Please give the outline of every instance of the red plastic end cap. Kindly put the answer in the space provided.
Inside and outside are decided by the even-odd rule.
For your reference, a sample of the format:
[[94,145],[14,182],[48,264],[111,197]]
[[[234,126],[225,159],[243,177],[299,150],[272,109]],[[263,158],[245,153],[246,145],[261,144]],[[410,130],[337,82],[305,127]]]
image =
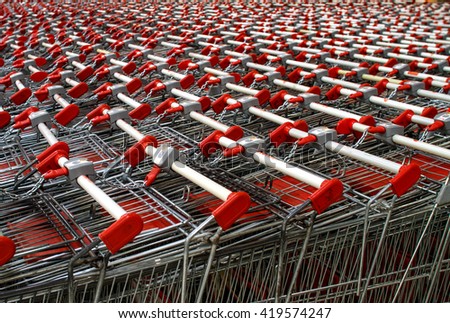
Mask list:
[[220,60],[218,56],[214,55],[209,59],[209,61],[212,67],[216,66],[219,62],[219,60]]
[[129,116],[133,119],[142,120],[146,118],[147,116],[151,114],[151,107],[149,104],[145,103],[143,104],[142,104],[136,108],[129,112]]
[[173,103],[177,103],[177,100],[174,98],[168,98],[156,107],[155,110],[158,115],[163,114],[166,110],[170,109]]
[[47,60],[43,57],[38,57],[34,60],[37,66],[40,67],[46,64],[47,62]]
[[376,63],[372,65],[369,69],[369,74],[374,75],[376,75],[377,74],[379,70],[380,64]]
[[94,73],[94,69],[90,66],[87,66],[87,67],[79,71],[76,75],[76,76],[80,81],[84,81],[88,78]]
[[275,147],[279,147],[282,143],[286,142],[290,142],[294,139],[293,138],[289,136],[289,130],[295,127],[294,126],[291,122],[286,122],[270,132],[269,136],[271,143],[275,145]]
[[415,164],[411,164],[407,165],[402,165],[398,173],[390,182],[392,186],[392,191],[399,197],[406,193],[419,179],[421,174],[421,170],[419,166]]
[[395,58],[392,58],[388,59],[386,63],[383,65],[386,67],[392,67],[397,64],[398,64],[398,62]]
[[133,78],[131,81],[126,84],[126,87],[129,93],[132,94],[138,90],[142,85],[142,81],[138,78]]
[[104,242],[109,251],[113,254],[117,253],[120,249],[133,240],[143,229],[143,220],[138,214],[134,213],[127,213],[114,223],[108,228],[106,230],[99,234],[99,238]]
[[6,263],[14,256],[16,249],[16,247],[14,243],[11,239],[4,236],[0,236],[0,266],[4,265]]
[[186,89],[190,87],[195,83],[195,79],[193,75],[191,74],[189,74],[180,80],[180,84],[183,89]]
[[344,118],[337,123],[336,127],[336,131],[340,134],[348,135],[352,133],[353,131],[353,124],[357,122],[355,119],[349,118]]
[[311,86],[307,92],[308,93],[317,94],[315,95],[320,95],[321,93],[321,88],[317,86],[312,86],[312,88]]
[[341,94],[340,91],[342,88],[342,86],[338,85],[336,85],[330,89],[325,95],[328,101],[329,100],[335,100],[339,98]]
[[438,111],[435,107],[427,107],[425,108],[424,108],[421,114],[421,116],[429,118],[433,118],[437,115]]
[[332,204],[340,200],[342,196],[343,192],[343,185],[341,181],[337,179],[331,179],[329,180],[325,180],[321,185],[319,189],[313,193],[310,197],[311,204],[314,210],[319,214],[323,212]]
[[77,105],[73,104],[69,104],[54,116],[55,120],[60,124],[64,126],[65,126],[70,123],[73,119],[77,117],[79,113],[79,108]]
[[215,210],[212,213],[218,225],[224,230],[228,230],[234,223],[238,219],[247,212],[249,208],[251,203],[251,199],[249,195],[245,192],[232,192],[228,197],[226,201]]
[[78,98],[80,97],[88,91],[89,89],[88,85],[84,82],[80,82],[80,83],[76,85],[69,90],[67,91],[68,95],[72,97],[73,98]]
[[226,101],[232,97],[228,94],[225,94],[223,95],[212,103],[211,106],[215,113],[218,114],[222,112],[224,110],[227,105]]
[[361,123],[365,125],[370,126],[372,127],[376,125],[376,122],[373,116],[369,115],[365,115],[367,116],[363,116],[359,119],[359,123]]
[[338,73],[341,69],[341,68],[337,66],[335,67],[329,68],[328,71],[328,76],[333,78],[337,78],[339,74]]
[[19,105],[27,101],[30,96],[32,95],[32,91],[28,88],[24,88],[15,93],[10,97],[10,99],[15,105]]
[[377,89],[378,93],[378,94],[382,94],[387,88],[387,84],[389,83],[389,80],[385,79],[382,79],[373,86],[374,87]]
[[41,82],[48,77],[48,73],[47,73],[43,71],[38,71],[34,73],[33,72],[30,76],[30,79],[34,82]]
[[95,117],[100,116],[102,116],[104,111],[110,109],[110,106],[106,104],[102,104],[87,114],[86,117],[90,120],[91,120]]
[[227,129],[228,130],[224,133],[225,137],[226,137],[235,141],[239,140],[240,139],[244,136],[244,133],[241,127],[237,126],[232,126]]
[[65,152],[63,153],[68,156],[70,152],[70,149],[67,143],[63,141],[58,141],[58,142],[50,146],[38,155],[37,154],[36,159],[40,162],[41,162],[47,158],[52,154],[57,151],[61,152]]
[[283,77],[286,73],[286,70],[284,66],[280,66],[274,70],[277,72],[279,72]]
[[0,111],[0,129],[5,127],[10,123],[11,119],[11,118],[10,114],[6,111]]
[[206,112],[211,106],[211,99],[209,97],[203,96],[198,99],[198,101],[201,105],[202,109],[202,112]]
[[275,109],[282,105],[285,102],[284,97],[288,92],[284,90],[281,90],[273,96],[272,97],[269,102],[272,109]]
[[270,91],[268,89],[264,89],[260,91],[254,96],[258,99],[260,105],[264,105],[265,103],[269,101],[270,97]]
[[133,72],[136,68],[137,67],[135,63],[133,62],[129,62],[129,63],[122,67],[122,71],[127,74],[129,74]]

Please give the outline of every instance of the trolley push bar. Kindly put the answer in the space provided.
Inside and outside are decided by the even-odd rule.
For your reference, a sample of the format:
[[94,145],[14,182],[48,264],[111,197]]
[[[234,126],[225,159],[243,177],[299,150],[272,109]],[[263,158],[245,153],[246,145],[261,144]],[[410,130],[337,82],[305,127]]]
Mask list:
[[86,82],[79,82],[76,78],[74,72],[70,70],[64,70],[59,68],[51,73],[48,77],[49,81],[54,84],[60,82],[71,87],[66,93],[73,98],[79,98],[90,90]]
[[[407,110],[401,115],[393,120],[399,124],[391,122],[376,122],[372,116],[363,116],[318,103],[319,99],[318,96],[309,94],[302,94],[295,96],[282,92],[272,97],[271,102],[272,108],[276,108],[287,101],[293,104],[298,104],[303,108],[309,109],[321,113],[343,119],[336,125],[337,132],[341,134],[348,134],[352,133],[359,134],[371,134],[376,138],[390,144],[400,145],[412,149],[421,151],[443,158],[450,160],[450,150],[431,144],[404,136],[404,126],[401,124],[409,123],[408,118],[413,116],[413,112]],[[430,131],[443,131],[447,133],[450,131],[450,119],[447,112],[440,115],[438,115],[434,123],[438,128]]]
[[197,80],[197,85],[200,89],[200,91],[204,90],[208,90],[208,95],[213,96],[221,94],[224,88],[227,83],[238,83],[241,79],[240,74],[236,73],[230,73],[208,67],[206,67],[202,70],[206,73]]
[[14,72],[7,75],[0,79],[0,83],[5,87],[8,87],[12,85],[18,90],[9,97],[9,101],[16,105],[20,105],[26,102],[31,97],[32,93],[31,89],[27,85],[27,79],[23,73],[19,72]]
[[249,209],[250,205],[250,196],[245,192],[233,192],[186,165],[179,160],[180,153],[177,149],[167,145],[158,146],[156,138],[148,135],[144,135],[129,123],[130,118],[124,109],[120,108],[109,109],[105,104],[98,111],[105,116],[109,115],[109,120],[113,127],[120,129],[138,142],[124,153],[123,158],[134,168],[149,155],[153,159],[154,165],[152,169],[147,175],[144,181],[145,186],[149,186],[154,182],[161,171],[178,174],[212,194],[223,202],[212,214],[216,221],[223,230],[229,229],[235,221]]
[[121,68],[118,66],[112,65],[114,66],[103,65],[94,72],[94,76],[97,81],[101,80],[105,78],[109,78],[113,77],[113,78],[125,83],[126,88],[129,94],[133,94],[142,87],[142,82],[138,77],[132,78],[121,73]]
[[147,84],[144,88],[144,90],[147,94],[147,97],[153,97],[158,95],[171,94],[172,89],[187,89],[195,84],[195,77],[191,74],[183,74],[172,71],[166,69],[162,69],[160,73],[169,77],[169,80],[164,80],[156,79]]
[[203,154],[207,156],[216,150],[217,145],[224,147],[223,153],[224,157],[240,156],[246,160],[250,160],[274,169],[284,174],[311,186],[317,189],[309,198],[308,203],[304,204],[305,208],[310,202],[314,210],[319,214],[323,212],[332,204],[336,202],[342,197],[343,189],[342,183],[337,179],[327,179],[295,166],[289,164],[265,153],[265,140],[253,136],[247,137],[236,140],[227,137],[227,133],[232,133],[232,127],[229,127],[219,122],[212,123],[205,119],[196,120],[216,130],[203,140],[199,145]]
[[[336,100],[341,94],[351,99],[357,99],[380,106],[404,111],[409,110],[425,118],[424,120],[419,120],[419,118],[411,122],[425,123],[426,126],[434,123],[433,117],[438,113],[437,109],[433,107],[429,107],[425,108],[402,102],[378,96],[378,88],[367,86],[360,87],[356,90],[349,89],[345,88],[340,85],[336,85],[325,94],[328,100]],[[418,82],[419,84],[410,83],[409,88],[420,86],[423,84]]]
[[[112,254],[116,253],[123,247],[134,239],[143,230],[143,222],[140,216],[132,212],[127,212],[96,185],[95,180],[96,175],[93,163],[83,158],[69,158],[69,148],[67,144],[58,140],[50,129],[51,125],[51,121],[47,112],[43,111],[36,111],[31,113],[26,117],[31,127],[35,128],[40,133],[50,146],[47,149],[37,156],[38,163],[35,168],[42,174],[42,180],[49,180],[64,176],[76,187],[83,189],[89,195],[111,215],[116,221],[102,232],[99,235],[97,240],[89,246],[89,250],[102,241]],[[1,239],[2,243],[8,243]],[[2,254],[8,250],[2,250]]]
[[[444,92],[448,92],[449,83],[448,82],[448,78],[434,75],[409,71],[409,66],[406,64],[397,64],[391,67],[379,66],[379,64],[375,64],[369,68],[367,63],[358,63],[343,61],[348,63],[346,64],[339,64],[340,62],[334,62],[340,65],[351,69],[349,71],[338,68],[335,68],[338,75],[342,75],[347,77],[351,77],[355,76],[359,78],[367,77],[367,75],[375,75],[380,71],[386,73],[390,77],[396,75],[421,79],[424,80],[426,86],[433,86],[443,88]],[[319,79],[324,76],[328,76],[326,72],[326,65],[322,64],[315,64],[296,61],[292,60],[285,62],[289,65],[311,70],[311,73],[316,74],[316,80],[319,84],[323,82]],[[334,76],[328,75],[334,77],[338,76],[333,72]]]
[[301,121],[294,121],[261,109],[254,107],[250,107],[249,112],[263,119],[276,123],[280,126],[269,134],[272,143],[277,146],[284,142],[289,141],[293,138],[297,140],[297,145],[304,145],[310,143],[318,143],[331,152],[351,158],[376,167],[387,171],[396,175],[390,180],[391,189],[398,197],[405,193],[419,180],[421,172],[419,166],[414,164],[404,165],[370,154],[354,148],[343,145],[335,141],[337,137],[336,130],[330,129],[326,127],[311,128],[308,132],[306,123]]
[[[426,98],[450,102],[450,95],[443,93],[436,92],[428,90],[427,88],[431,87],[433,80],[429,78],[427,81],[421,82],[410,80],[402,80],[390,78],[386,78],[379,76],[368,74],[361,74],[359,79],[370,81],[377,82],[374,86],[378,89],[378,94],[382,94],[387,89],[399,92],[403,92],[408,95],[424,97]],[[356,90],[362,86],[359,84],[330,77],[322,77],[321,81],[336,85],[340,85],[349,89]],[[450,89],[450,84],[448,84],[442,88],[444,92],[448,92]],[[338,74],[340,74],[342,70],[338,70]]]

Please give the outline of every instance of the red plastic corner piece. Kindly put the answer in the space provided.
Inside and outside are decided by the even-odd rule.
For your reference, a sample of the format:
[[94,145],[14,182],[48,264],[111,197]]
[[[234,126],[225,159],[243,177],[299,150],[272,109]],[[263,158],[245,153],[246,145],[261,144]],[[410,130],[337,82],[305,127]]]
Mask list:
[[10,97],[10,99],[15,105],[19,105],[22,104],[27,101],[30,96],[32,95],[32,91],[28,88],[24,88],[15,93]]
[[0,236],[0,266],[2,266],[8,262],[14,255],[16,251],[16,247],[13,241],[9,238],[4,236]]
[[64,126],[65,126],[70,123],[73,119],[77,117],[80,111],[78,106],[75,104],[69,104],[54,116],[55,120],[60,124]]
[[145,103],[143,104],[142,104],[136,108],[129,112],[129,115],[132,119],[141,120],[145,119],[147,116],[151,114],[151,107],[149,104]]
[[225,231],[229,229],[234,223],[238,219],[247,212],[249,208],[251,203],[251,199],[247,192],[232,192],[228,197],[226,201],[215,210],[212,213],[218,225]]
[[177,100],[174,98],[168,98],[156,107],[155,110],[158,115],[162,114],[167,110],[170,108],[173,103],[177,103]]
[[406,193],[419,179],[421,174],[421,170],[419,166],[415,164],[411,164],[407,165],[402,165],[398,173],[390,182],[392,186],[392,191],[399,197]]
[[78,98],[80,97],[88,91],[89,89],[88,85],[84,82],[80,82],[80,83],[74,86],[69,90],[68,89],[67,94],[71,96],[73,98]]
[[333,78],[337,78],[339,74],[337,73],[341,70],[343,70],[339,67],[337,66],[335,67],[329,68],[328,71],[328,76]]
[[319,189],[313,193],[310,197],[311,204],[314,210],[319,214],[325,211],[332,204],[340,200],[342,196],[343,192],[343,185],[341,181],[337,179],[331,179],[329,180],[325,180],[321,185]]
[[5,127],[10,123],[11,119],[11,118],[10,114],[6,111],[0,111],[0,129]]
[[127,213],[105,230],[99,234],[99,237],[104,243],[110,252],[113,254],[117,253],[120,249],[133,240],[143,229],[143,220],[138,214],[134,213]]

